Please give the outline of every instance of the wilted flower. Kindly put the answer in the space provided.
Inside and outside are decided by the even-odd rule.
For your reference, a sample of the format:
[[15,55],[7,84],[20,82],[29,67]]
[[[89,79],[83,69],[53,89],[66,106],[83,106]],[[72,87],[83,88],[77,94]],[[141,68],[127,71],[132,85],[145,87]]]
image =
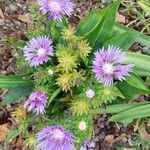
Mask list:
[[105,49],[103,48],[95,53],[95,58],[93,62],[93,67],[92,71],[96,74],[96,78],[102,82],[106,86],[111,86],[113,83],[113,78],[117,79],[121,81],[125,79],[124,76],[128,76],[131,71],[133,66],[134,66],[133,64],[125,65],[123,64],[126,59],[126,57],[122,54],[120,49],[112,46],[109,46],[107,50],[103,50]]
[[24,54],[25,58],[29,63],[30,65],[35,67],[41,65],[39,64],[43,64],[43,63],[48,61],[49,57],[49,56],[53,56],[53,53],[52,40],[45,36],[41,36],[31,39],[27,45],[27,46],[24,47]]
[[86,97],[90,98],[90,99],[94,97],[95,95],[95,91],[91,89],[88,89],[86,92]]
[[73,150],[74,148],[74,140],[75,138],[72,133],[71,133],[62,127],[63,126],[57,125],[53,125],[55,126],[51,126],[47,127],[40,132],[39,132],[37,136],[37,140],[39,143],[37,148],[40,150]]
[[40,114],[44,114],[45,112],[45,108],[47,100],[48,97],[47,97],[46,93],[45,93],[41,91],[35,91],[34,93],[33,91],[24,105],[25,109],[26,107],[28,111],[29,111],[33,110],[32,111],[37,113],[37,115]]
[[70,2],[70,0],[38,0],[38,5],[40,6],[40,10],[45,14],[48,14],[49,18],[49,19],[60,20],[61,20],[62,16],[62,15],[66,15],[70,16],[73,10],[73,4],[74,3]]

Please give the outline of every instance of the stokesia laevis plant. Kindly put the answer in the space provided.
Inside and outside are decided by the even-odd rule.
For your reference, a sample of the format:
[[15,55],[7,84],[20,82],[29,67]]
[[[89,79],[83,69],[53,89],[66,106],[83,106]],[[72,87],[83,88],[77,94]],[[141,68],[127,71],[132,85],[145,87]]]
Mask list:
[[132,64],[126,65],[122,63],[124,63],[126,59],[125,55],[121,52],[121,49],[113,46],[109,46],[106,51],[104,48],[103,48],[95,52],[95,57],[93,63],[92,70],[95,74],[96,77],[98,81],[102,82],[105,86],[111,86],[113,83],[113,79],[116,79],[121,81],[125,79],[124,77],[129,75],[134,65]]
[[[112,22],[114,15],[115,6],[117,11],[118,0],[104,11],[113,12],[100,15],[98,13],[104,13],[96,10],[91,13],[88,17],[81,21],[77,29],[68,24],[67,18],[64,16],[69,16],[73,10],[73,3],[69,0],[38,0],[38,4],[35,8],[35,14],[31,14],[35,20],[35,30],[28,30],[32,33],[26,35],[30,41],[22,41],[17,48],[23,45],[24,47],[20,53],[16,69],[19,77],[11,78],[6,79],[0,76],[0,87],[6,85],[10,82],[14,84],[12,91],[8,95],[13,93],[19,100],[23,96],[29,98],[25,101],[23,112],[21,107],[12,113],[18,120],[18,127],[16,135],[23,134],[24,138],[27,139],[29,145],[34,145],[33,149],[46,150],[71,150],[75,149],[86,150],[90,147],[94,147],[89,140],[92,136],[92,120],[94,112],[101,112],[101,108],[107,111],[103,106],[113,102],[114,103],[119,102],[120,98],[126,99],[126,89],[121,89],[132,85],[136,81],[138,81],[138,85],[142,82],[142,92],[147,93],[148,90],[144,87],[142,80],[137,74],[132,81],[134,73],[133,64],[128,63],[128,53],[121,52],[121,47],[124,51],[125,43],[124,45],[125,40],[121,43],[116,41],[116,36],[111,35],[110,29],[107,22]],[[108,48],[103,48],[94,53],[95,48],[109,45],[111,42],[112,46],[108,46]],[[42,13],[36,12],[38,7]],[[98,16],[104,16],[100,21]],[[50,20],[45,21],[48,15]],[[33,114],[27,113],[28,110]],[[114,47],[113,45],[118,45],[118,47]],[[109,40],[113,39],[114,43]],[[140,86],[134,90],[135,92]],[[105,22],[105,15],[107,20]],[[95,57],[93,60],[93,53]],[[107,31],[109,32],[109,36],[108,36]],[[133,61],[137,63],[139,61]]]
[[45,14],[47,14],[49,19],[57,20],[61,20],[63,14],[64,15],[70,16],[73,10],[73,3],[69,1],[71,0],[38,0],[38,5],[40,6],[40,10]]
[[39,132],[37,136],[37,140],[39,143],[37,148],[39,149],[37,150],[73,150],[74,148],[74,142],[75,138],[73,134],[68,131],[61,126],[59,125],[53,125],[55,126],[50,126],[45,128],[41,131]]

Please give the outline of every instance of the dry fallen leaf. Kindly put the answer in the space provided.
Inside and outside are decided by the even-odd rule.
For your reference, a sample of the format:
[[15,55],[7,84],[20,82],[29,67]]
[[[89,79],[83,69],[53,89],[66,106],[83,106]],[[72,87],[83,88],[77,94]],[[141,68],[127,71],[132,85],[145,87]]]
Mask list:
[[0,10],[0,17],[4,20],[5,19],[3,13],[1,9]]
[[8,124],[3,124],[1,125],[0,126],[0,142],[7,140],[6,139],[6,137],[10,130],[8,128]]
[[118,12],[116,17],[117,19],[118,24],[119,23],[125,23],[126,21],[126,20],[125,16],[124,16],[119,13]]
[[30,23],[31,21],[30,17],[27,15],[20,15],[18,16],[18,20],[19,20],[25,23]]
[[20,135],[16,142],[16,146],[19,147],[23,147],[24,140],[23,139]]
[[148,141],[150,141],[150,134],[146,131],[145,127],[141,125],[138,129],[139,134],[142,139]]

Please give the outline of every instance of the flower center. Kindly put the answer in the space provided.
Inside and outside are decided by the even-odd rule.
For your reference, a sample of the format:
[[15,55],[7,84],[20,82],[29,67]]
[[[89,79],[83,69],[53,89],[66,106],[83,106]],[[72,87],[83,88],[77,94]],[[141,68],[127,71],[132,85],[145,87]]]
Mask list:
[[63,139],[64,137],[64,135],[62,131],[58,129],[56,129],[53,133],[55,139]]
[[56,12],[61,10],[61,7],[59,2],[55,1],[50,1],[48,4],[49,8],[54,11],[56,11]]
[[86,123],[83,121],[81,121],[78,126],[80,130],[85,130],[86,128]]
[[107,74],[112,74],[114,70],[113,65],[109,63],[105,63],[103,66],[103,71]]
[[43,48],[39,48],[37,51],[37,55],[40,56],[46,55],[45,54],[46,50]]

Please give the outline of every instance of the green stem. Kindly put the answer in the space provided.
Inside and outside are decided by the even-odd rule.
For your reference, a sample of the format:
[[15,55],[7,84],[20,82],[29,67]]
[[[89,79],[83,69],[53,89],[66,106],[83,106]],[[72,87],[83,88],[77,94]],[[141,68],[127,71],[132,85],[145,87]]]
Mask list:
[[58,88],[52,95],[49,100],[47,106],[48,107],[52,101],[52,99],[53,101],[55,97],[61,92],[61,88]]

